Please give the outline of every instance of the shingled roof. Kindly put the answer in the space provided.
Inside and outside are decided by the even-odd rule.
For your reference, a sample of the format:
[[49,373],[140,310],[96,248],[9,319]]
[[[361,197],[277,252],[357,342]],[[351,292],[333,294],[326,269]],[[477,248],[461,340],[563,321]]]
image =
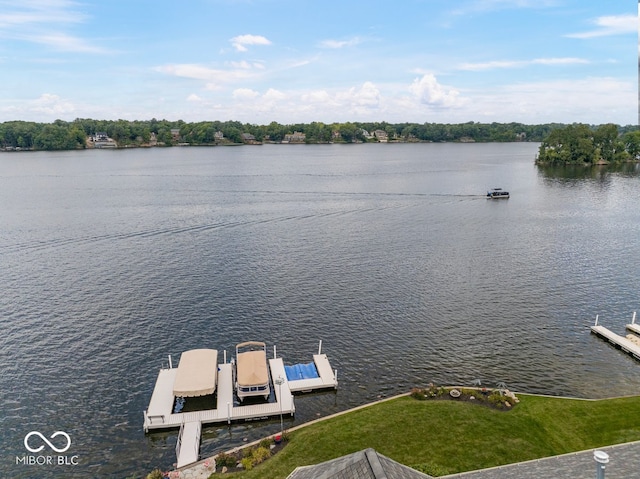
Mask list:
[[378,453],[372,447],[364,450],[315,465],[298,467],[286,479],[432,479],[431,477],[392,460]]

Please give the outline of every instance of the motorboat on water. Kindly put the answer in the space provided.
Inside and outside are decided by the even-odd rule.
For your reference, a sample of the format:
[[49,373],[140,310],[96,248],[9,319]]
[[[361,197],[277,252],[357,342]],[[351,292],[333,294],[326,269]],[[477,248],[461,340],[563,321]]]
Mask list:
[[501,188],[493,188],[487,192],[487,199],[509,199],[510,195],[509,192],[505,191]]

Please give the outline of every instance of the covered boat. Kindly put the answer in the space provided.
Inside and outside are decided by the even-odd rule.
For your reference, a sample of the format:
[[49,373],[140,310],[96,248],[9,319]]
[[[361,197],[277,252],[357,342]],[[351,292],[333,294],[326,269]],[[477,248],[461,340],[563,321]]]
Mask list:
[[266,353],[266,344],[262,342],[250,341],[241,343],[236,346],[236,363],[235,367],[236,383],[236,393],[241,402],[247,397],[263,396],[265,400],[270,396],[269,374]]
[[213,349],[196,349],[183,352],[181,356],[174,381],[173,392],[174,396],[184,398],[201,396],[213,394],[216,388],[218,366],[217,361],[218,351]]
[[488,191],[487,194],[487,198],[490,199],[509,199],[509,192],[502,190],[502,188],[492,188],[494,189]]

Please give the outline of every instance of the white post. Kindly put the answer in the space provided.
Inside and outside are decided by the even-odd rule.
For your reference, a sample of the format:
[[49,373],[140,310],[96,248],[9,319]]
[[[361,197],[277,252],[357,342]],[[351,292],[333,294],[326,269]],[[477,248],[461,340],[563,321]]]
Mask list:
[[277,357],[277,351],[275,343],[273,347],[274,353],[274,359],[278,358]]
[[278,396],[278,400],[280,411],[280,420],[281,430],[280,432],[282,436],[283,430],[283,425],[282,408],[282,404],[281,387],[284,382],[284,380],[281,376],[277,376],[279,377],[275,380],[275,382],[278,386],[278,390],[279,392]]
[[609,458],[608,454],[603,451],[594,451],[594,459],[596,462],[596,475],[597,479],[604,479],[605,475],[605,465],[609,462]]
[[223,352],[223,364],[226,364],[227,362],[227,352],[225,349]]
[[231,417],[230,404],[231,403],[227,402],[227,421],[229,425],[231,421]]
[[634,311],[632,320],[632,324],[635,324],[636,316],[636,312]]
[[169,369],[172,369],[172,360],[171,355],[168,355],[169,365]]
[[321,353],[322,347],[322,340],[320,340],[319,343],[318,355],[322,354]]
[[598,315],[596,315],[595,324],[596,327],[598,324]]

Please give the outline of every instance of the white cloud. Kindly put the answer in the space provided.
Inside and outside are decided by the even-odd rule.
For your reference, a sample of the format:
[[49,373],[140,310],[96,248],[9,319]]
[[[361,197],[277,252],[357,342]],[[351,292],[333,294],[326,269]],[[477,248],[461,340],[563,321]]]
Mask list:
[[459,107],[465,104],[467,100],[461,97],[459,91],[449,87],[446,87],[439,83],[433,74],[426,74],[421,78],[417,78],[409,87],[410,92],[423,104],[433,107],[440,107],[444,108]]
[[187,101],[196,103],[200,103],[203,102],[203,99],[197,95],[192,93],[187,97]]
[[32,42],[42,44],[59,51],[83,53],[108,53],[106,49],[92,45],[84,39],[78,37],[74,37],[63,33],[53,33],[55,34],[27,36],[24,38]]
[[64,99],[57,95],[49,93],[44,93],[35,99],[21,101],[17,100],[4,107],[0,111],[7,117],[24,120],[32,119],[35,121],[42,121],[45,117],[49,122],[59,118],[74,116],[78,109],[71,101]]
[[87,15],[80,12],[75,9],[78,5],[76,2],[63,0],[59,1],[55,0],[48,1],[34,0],[24,0],[18,3],[11,0],[9,1],[0,1],[0,28],[4,28],[17,26],[24,27],[35,24],[44,24],[48,26],[54,24],[81,23],[87,19]]
[[[450,123],[473,121],[490,122],[502,122],[517,121],[529,124],[554,122],[617,123],[631,123],[638,116],[633,105],[637,104],[636,79],[621,80],[613,78],[590,77],[577,80],[561,80],[507,84],[496,84],[493,88],[463,89],[442,85],[433,74],[426,74],[412,83],[379,85],[372,82],[337,89],[263,90],[238,88],[232,94],[213,95],[201,101],[191,103],[186,120],[193,121],[193,117],[210,120],[212,115],[247,122],[265,124],[275,120],[284,123],[320,121],[326,122],[341,121],[437,122]],[[397,94],[404,88],[405,94]]]
[[251,69],[252,67],[250,63],[246,61],[242,61],[238,62],[233,61],[229,63],[233,68],[242,69]]
[[271,88],[269,88],[267,92],[264,94],[263,98],[270,101],[277,101],[285,99],[287,96],[286,94],[278,90]]
[[3,37],[11,39],[44,45],[58,51],[82,53],[109,53],[108,49],[93,45],[89,40],[71,35],[64,31],[68,25],[83,23],[89,20],[90,16],[78,11],[79,4],[73,1],[61,0],[25,0],[18,3],[10,1],[0,0],[0,29],[2,29]]
[[589,64],[588,60],[572,57],[566,57],[562,58],[541,58],[530,60],[520,60],[494,61],[475,63],[464,63],[458,66],[459,70],[477,71],[504,68],[518,68],[533,65],[560,65],[583,64]]
[[343,99],[349,102],[352,107],[372,109],[378,108],[380,106],[381,96],[379,89],[371,82],[368,81],[358,88],[350,88],[346,93],[339,95],[338,99]]
[[224,85],[231,84],[254,78],[259,74],[248,65],[243,65],[239,68],[233,68],[228,70],[212,68],[198,64],[169,64],[155,67],[154,70],[167,75],[196,80],[200,80],[205,81],[205,88],[208,90],[216,90],[221,89]]
[[622,15],[603,16],[596,18],[593,22],[597,27],[596,29],[579,33],[567,34],[565,37],[581,39],[587,39],[606,36],[633,33],[637,33],[638,29],[638,15],[624,14]]
[[235,49],[238,51],[243,52],[247,51],[247,45],[271,45],[271,41],[263,36],[258,35],[244,34],[246,35],[241,35],[231,38],[230,41]]
[[354,37],[347,40],[340,40],[328,39],[320,42],[320,47],[325,48],[334,49],[338,49],[346,47],[358,45],[358,44],[362,43],[362,39],[358,37]]
[[233,61],[229,62],[229,65],[234,68],[239,69],[243,69],[247,70],[254,69],[259,69],[261,70],[265,68],[265,67],[264,63],[256,61],[251,63],[243,60],[243,61],[236,62],[238,61]]
[[50,114],[64,114],[75,111],[75,107],[71,102],[62,99],[57,95],[47,93],[43,94],[37,99],[31,102],[31,109],[34,111]]
[[328,92],[324,90],[315,90],[305,93],[301,94],[300,98],[304,104],[319,104],[323,105],[330,104],[337,104]]
[[254,90],[249,89],[245,88],[234,89],[232,95],[233,99],[248,100],[254,99],[260,95],[260,93]]
[[465,92],[471,100],[464,110],[466,118],[478,121],[488,120],[495,121],[519,121],[530,124],[551,122],[620,123],[630,122],[637,117],[637,85],[635,81],[604,77],[592,77],[575,80],[559,80],[501,85],[493,91]]

